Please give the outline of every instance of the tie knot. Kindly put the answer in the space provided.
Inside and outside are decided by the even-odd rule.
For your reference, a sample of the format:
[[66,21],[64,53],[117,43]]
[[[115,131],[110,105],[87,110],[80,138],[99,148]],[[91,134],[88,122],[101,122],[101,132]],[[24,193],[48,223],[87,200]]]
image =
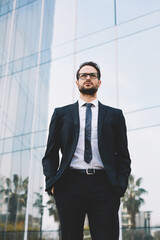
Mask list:
[[87,108],[92,108],[90,107],[94,104],[90,103],[87,103],[85,104]]

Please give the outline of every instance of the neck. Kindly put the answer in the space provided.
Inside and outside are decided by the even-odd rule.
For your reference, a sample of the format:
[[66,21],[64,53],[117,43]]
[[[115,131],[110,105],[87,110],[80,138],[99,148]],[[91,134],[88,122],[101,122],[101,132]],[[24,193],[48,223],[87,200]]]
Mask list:
[[97,94],[96,93],[93,95],[85,95],[81,93],[80,94],[80,99],[81,99],[88,103],[91,102],[97,98]]

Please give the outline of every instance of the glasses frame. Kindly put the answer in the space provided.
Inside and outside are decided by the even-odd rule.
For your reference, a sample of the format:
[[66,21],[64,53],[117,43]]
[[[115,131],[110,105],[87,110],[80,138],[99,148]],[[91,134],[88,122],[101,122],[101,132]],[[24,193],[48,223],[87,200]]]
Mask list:
[[[89,75],[90,79],[96,79],[100,76],[99,75],[98,73],[79,73],[78,75],[79,79],[84,80],[86,80]],[[86,77],[82,78],[81,79],[81,74],[86,74]],[[97,77],[93,77],[92,74],[95,74],[96,76]]]

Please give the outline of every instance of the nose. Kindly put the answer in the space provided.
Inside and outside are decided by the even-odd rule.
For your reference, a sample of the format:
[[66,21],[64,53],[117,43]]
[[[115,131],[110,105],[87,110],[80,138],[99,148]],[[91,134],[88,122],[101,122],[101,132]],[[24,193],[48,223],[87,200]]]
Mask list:
[[90,75],[88,74],[86,79],[88,79],[89,78],[90,80]]

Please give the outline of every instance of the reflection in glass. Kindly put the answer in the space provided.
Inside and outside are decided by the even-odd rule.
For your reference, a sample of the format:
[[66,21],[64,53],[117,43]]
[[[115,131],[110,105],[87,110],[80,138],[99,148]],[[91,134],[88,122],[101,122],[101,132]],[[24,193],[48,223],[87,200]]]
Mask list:
[[[50,74],[51,47],[52,43],[53,25],[54,9],[55,1],[43,1],[32,0],[30,1],[18,0],[16,1],[0,1],[0,27],[1,31],[0,36],[0,128],[0,221],[0,239],[34,239],[38,239],[39,233],[32,233],[27,235],[28,231],[39,230],[41,215],[37,209],[33,205],[35,198],[35,192],[42,195],[43,177],[41,168],[41,161],[44,150],[44,146],[46,139],[47,130],[48,96],[48,90]],[[31,167],[31,158],[33,162],[33,170]],[[13,7],[16,2],[15,10]],[[33,122],[33,115],[35,119]]]

